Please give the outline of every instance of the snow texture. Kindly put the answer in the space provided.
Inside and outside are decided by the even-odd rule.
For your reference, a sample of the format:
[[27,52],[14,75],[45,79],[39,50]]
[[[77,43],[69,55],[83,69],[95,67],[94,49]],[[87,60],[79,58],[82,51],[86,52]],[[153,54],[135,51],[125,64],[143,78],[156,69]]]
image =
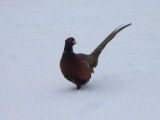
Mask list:
[[[160,17],[159,13],[160,9],[160,0],[123,0],[121,1],[115,0],[63,0],[2,0],[0,2],[0,120],[98,120],[160,120],[160,33]],[[66,80],[60,72],[59,63],[64,46],[64,40],[70,36],[75,37],[78,44],[74,47],[75,53],[89,53],[113,30],[120,25],[129,24],[131,21],[133,24],[118,34],[107,46],[102,53],[99,59],[99,63],[89,83],[80,90],[76,90],[74,85]]]

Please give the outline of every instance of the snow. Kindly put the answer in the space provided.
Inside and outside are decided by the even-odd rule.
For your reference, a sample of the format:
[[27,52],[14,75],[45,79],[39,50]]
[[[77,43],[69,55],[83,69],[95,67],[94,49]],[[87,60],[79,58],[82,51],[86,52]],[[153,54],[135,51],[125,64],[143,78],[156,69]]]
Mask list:
[[[158,13],[160,10],[160,1],[156,0],[124,0],[120,1],[116,0],[109,1],[103,0],[72,0],[68,1],[64,0],[33,0],[16,0],[12,1],[8,0],[1,0],[0,3],[0,120],[76,120],[126,120],[160,120],[160,76],[159,72],[160,60],[160,23],[159,25],[160,17]],[[60,71],[59,64],[64,45],[64,41],[67,37],[74,36],[78,44],[74,48],[75,52],[80,53],[89,53],[113,30],[121,24],[129,24],[131,21],[133,24],[118,34],[108,45],[104,50],[99,59],[99,63],[89,83],[80,90],[76,90],[74,85],[66,80],[62,75]]]

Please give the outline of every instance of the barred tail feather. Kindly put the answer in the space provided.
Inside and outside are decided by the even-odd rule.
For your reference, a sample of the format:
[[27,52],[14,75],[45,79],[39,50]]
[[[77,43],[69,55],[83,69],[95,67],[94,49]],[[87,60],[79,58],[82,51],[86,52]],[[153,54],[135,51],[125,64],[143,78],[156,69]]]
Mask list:
[[120,26],[113,31],[110,35],[106,37],[104,41],[90,54],[97,57],[98,57],[107,44],[108,43],[114,38],[117,34],[118,33],[125,28],[131,25],[131,23],[123,26]]

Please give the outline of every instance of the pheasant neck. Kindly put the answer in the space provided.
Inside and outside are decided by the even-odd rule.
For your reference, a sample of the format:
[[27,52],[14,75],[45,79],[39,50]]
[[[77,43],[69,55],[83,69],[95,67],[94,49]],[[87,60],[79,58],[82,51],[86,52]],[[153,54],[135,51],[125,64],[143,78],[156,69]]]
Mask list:
[[71,45],[65,45],[64,52],[73,53],[74,53],[73,50],[73,46]]

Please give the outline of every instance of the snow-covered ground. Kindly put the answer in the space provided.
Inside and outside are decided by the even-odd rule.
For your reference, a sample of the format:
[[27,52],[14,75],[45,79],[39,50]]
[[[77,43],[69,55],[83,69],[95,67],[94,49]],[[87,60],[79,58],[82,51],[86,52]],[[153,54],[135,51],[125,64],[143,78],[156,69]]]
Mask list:
[[[0,120],[98,120],[160,120],[160,32],[160,0],[124,0],[120,1],[116,0],[55,0],[1,0],[0,3]],[[64,45],[64,41],[67,37],[74,36],[78,43],[74,48],[75,52],[89,53],[113,30],[121,24],[127,24],[131,22],[134,24],[118,34],[108,45],[104,50],[100,57],[98,66],[89,83],[80,90],[76,90],[74,85],[63,78],[59,67],[59,63]]]

